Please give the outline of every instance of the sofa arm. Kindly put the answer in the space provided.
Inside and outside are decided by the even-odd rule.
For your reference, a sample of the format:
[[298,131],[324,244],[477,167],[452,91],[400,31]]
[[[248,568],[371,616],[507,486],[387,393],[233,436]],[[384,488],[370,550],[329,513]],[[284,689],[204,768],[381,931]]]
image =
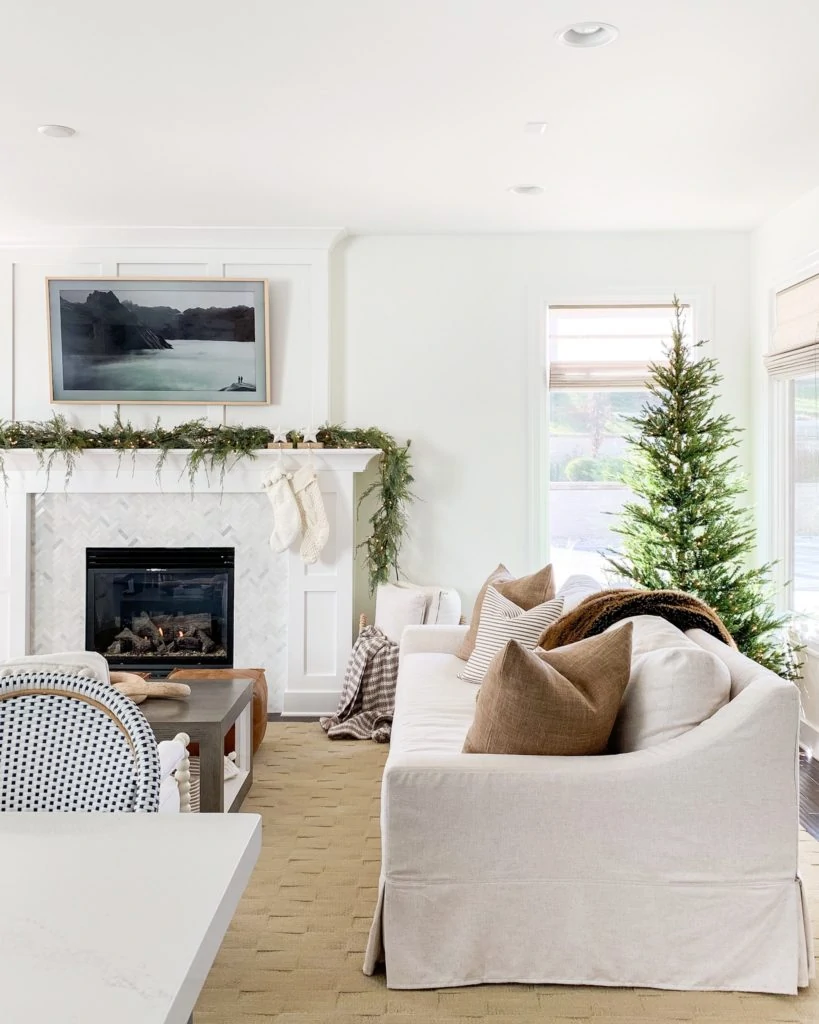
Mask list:
[[656,880],[659,864],[667,881],[682,884],[710,880],[725,884],[739,876],[763,882],[797,875],[798,795],[796,767],[799,717],[798,691],[790,684],[772,685],[765,679],[750,684],[746,690],[699,727],[664,744],[631,753],[590,757],[547,757],[397,752],[388,759],[382,786],[383,873],[390,880],[404,882],[434,878],[457,884],[479,880],[487,883],[548,877],[556,880],[591,879],[612,883]]
[[399,651],[399,660],[408,654],[427,653],[456,654],[462,643],[468,630],[468,625],[424,625],[420,626],[409,626],[404,629],[401,639]]

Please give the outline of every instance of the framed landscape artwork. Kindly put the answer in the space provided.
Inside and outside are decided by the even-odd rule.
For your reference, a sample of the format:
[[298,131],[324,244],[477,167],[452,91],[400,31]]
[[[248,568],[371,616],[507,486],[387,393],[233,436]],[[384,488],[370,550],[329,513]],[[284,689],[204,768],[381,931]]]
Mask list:
[[215,404],[266,404],[270,402],[267,280],[256,279],[200,278],[47,278],[52,402]]

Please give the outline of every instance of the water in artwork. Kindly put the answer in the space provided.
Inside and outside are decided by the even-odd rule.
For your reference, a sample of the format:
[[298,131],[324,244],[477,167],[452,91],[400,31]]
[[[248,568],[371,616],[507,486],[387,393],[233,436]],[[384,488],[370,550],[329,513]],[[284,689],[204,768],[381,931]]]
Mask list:
[[114,359],[89,360],[87,356],[65,355],[62,375],[65,386],[73,390],[93,391],[142,392],[175,391],[194,392],[231,390],[236,391],[256,391],[256,346],[254,342],[181,340],[175,339],[170,349],[148,349],[125,353]]

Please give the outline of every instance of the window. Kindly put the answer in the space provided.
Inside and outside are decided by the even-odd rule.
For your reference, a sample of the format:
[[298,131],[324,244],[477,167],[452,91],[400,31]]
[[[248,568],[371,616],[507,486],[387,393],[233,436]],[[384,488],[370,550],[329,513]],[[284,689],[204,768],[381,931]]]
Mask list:
[[819,377],[814,374],[793,379],[791,397],[793,454],[792,511],[793,521],[791,557],[792,573],[792,608],[798,612],[819,614]]
[[549,503],[550,559],[560,580],[573,573],[587,573],[604,581],[605,550],[619,548],[619,536],[611,530],[616,524],[615,515],[632,494],[622,480],[626,451],[627,418],[638,414],[646,398],[644,387],[650,362],[663,359],[665,343],[669,341],[673,310],[669,305],[595,306],[549,306],[548,325],[549,450],[550,468]]
[[773,480],[772,489],[775,555],[781,562],[782,582],[787,584],[789,610],[819,618],[819,276],[815,276],[777,293],[775,305],[776,324],[770,352],[765,359],[772,386],[771,393],[774,413],[772,438]]

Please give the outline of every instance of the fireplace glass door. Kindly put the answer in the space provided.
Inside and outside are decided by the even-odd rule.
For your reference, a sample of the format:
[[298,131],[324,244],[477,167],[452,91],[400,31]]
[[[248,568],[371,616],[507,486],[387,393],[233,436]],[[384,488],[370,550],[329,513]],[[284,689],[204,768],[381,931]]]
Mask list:
[[234,548],[96,548],[87,550],[87,572],[86,647],[105,656],[112,669],[148,670],[162,675],[176,667],[232,667]]

